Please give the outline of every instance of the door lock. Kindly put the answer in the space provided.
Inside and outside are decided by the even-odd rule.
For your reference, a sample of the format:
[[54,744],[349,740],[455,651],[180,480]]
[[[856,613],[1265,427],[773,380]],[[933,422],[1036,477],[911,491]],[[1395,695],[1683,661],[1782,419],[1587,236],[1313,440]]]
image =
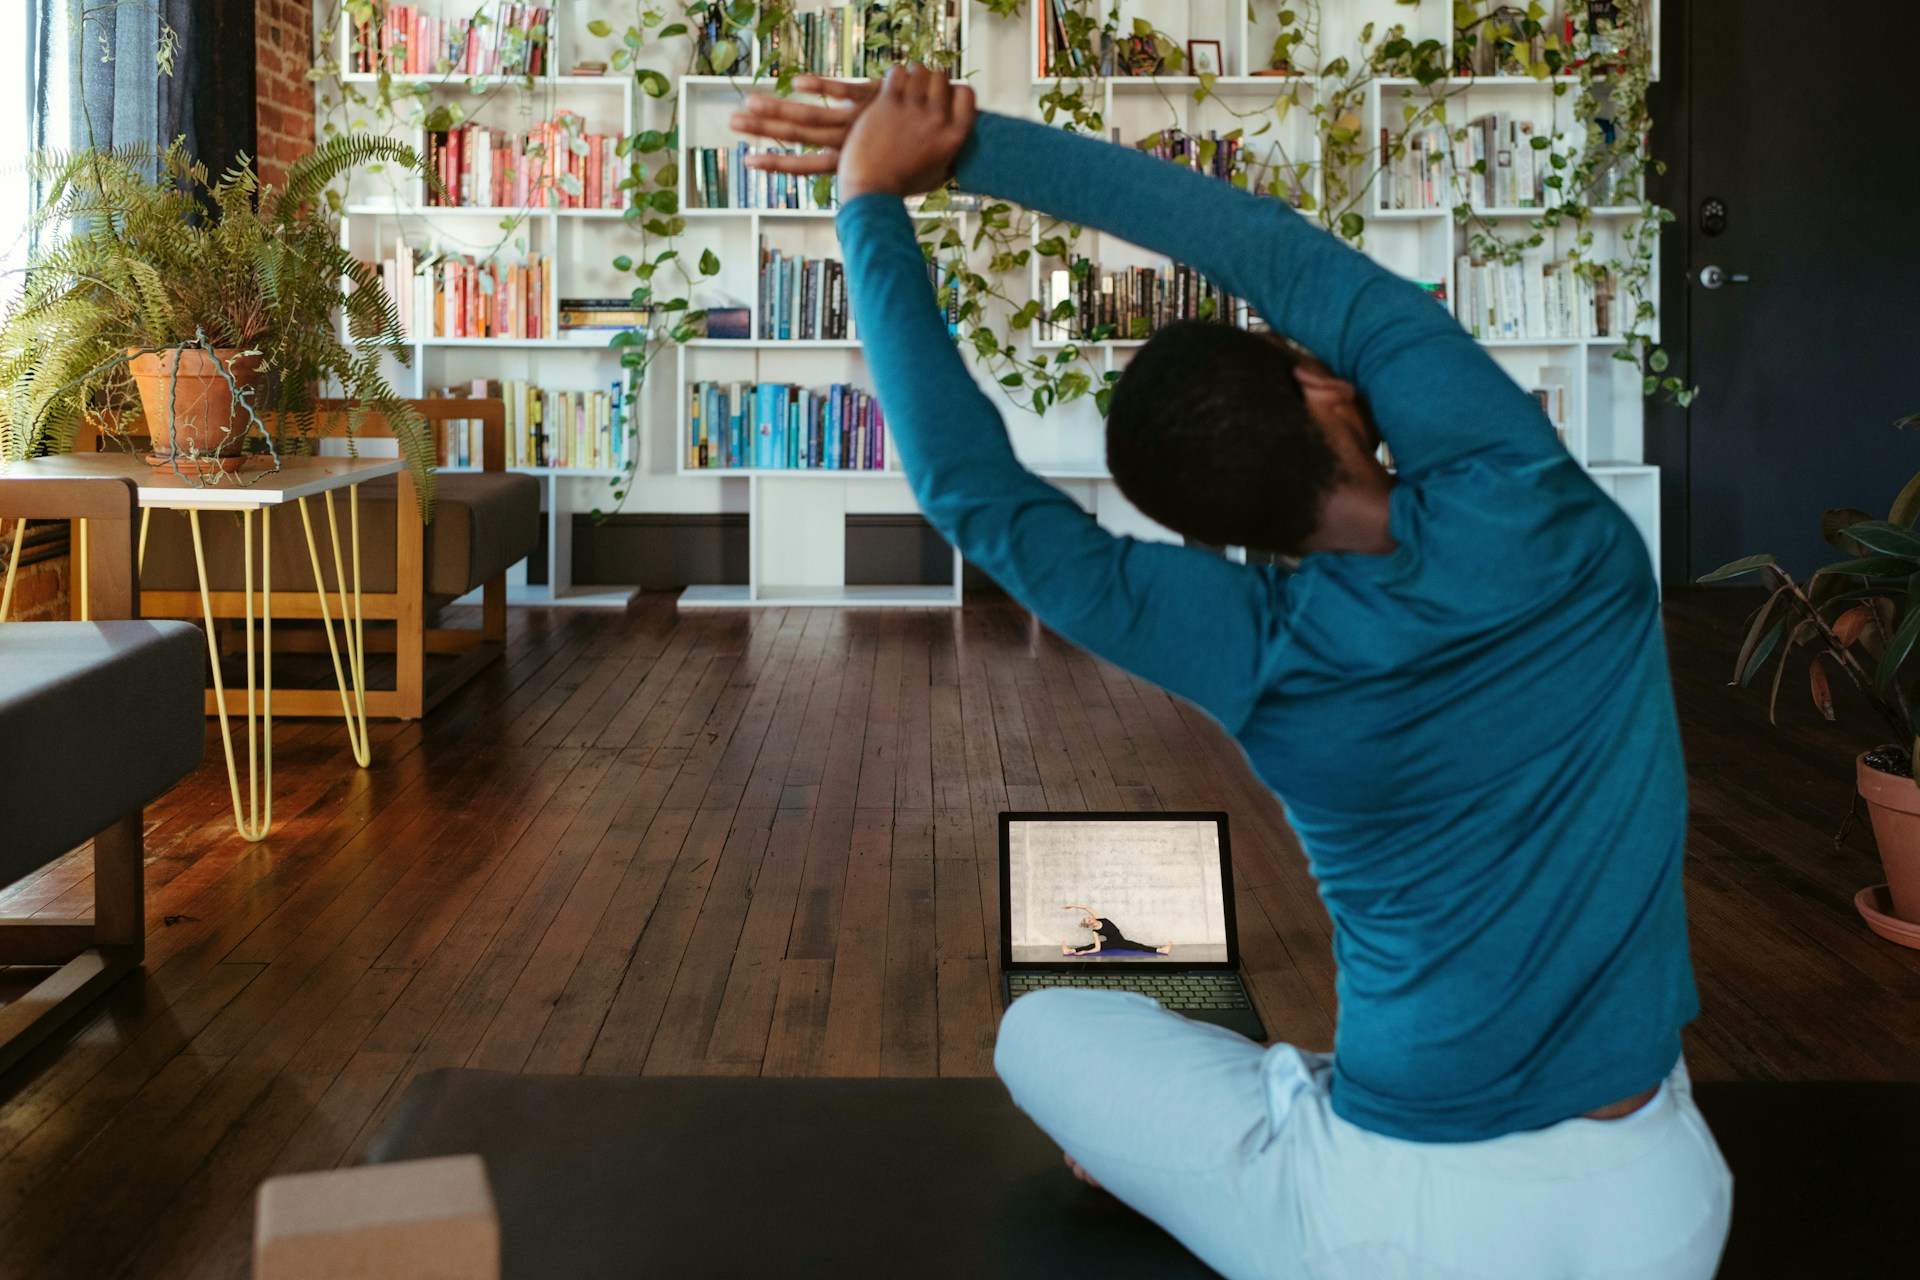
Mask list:
[[1748,274],[1739,272],[1729,272],[1717,265],[1708,265],[1699,272],[1699,284],[1708,289],[1718,289],[1727,284],[1745,284],[1750,282],[1751,278]]

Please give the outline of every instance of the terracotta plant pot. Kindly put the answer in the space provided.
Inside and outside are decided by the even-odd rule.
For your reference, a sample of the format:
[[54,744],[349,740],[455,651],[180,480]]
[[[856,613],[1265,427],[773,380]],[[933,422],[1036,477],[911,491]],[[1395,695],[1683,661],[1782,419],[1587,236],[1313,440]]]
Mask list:
[[[134,355],[128,368],[137,385],[154,450],[153,459],[166,460],[177,457],[239,459],[250,423],[245,412],[236,403],[230,386],[207,350],[190,348]],[[258,359],[229,348],[217,352],[237,385],[250,388],[259,373]]]
[[1920,924],[1920,788],[1911,777],[1883,772],[1868,765],[1864,752],[1856,761],[1858,791],[1868,804],[1873,830],[1885,872],[1893,914],[1904,921]]

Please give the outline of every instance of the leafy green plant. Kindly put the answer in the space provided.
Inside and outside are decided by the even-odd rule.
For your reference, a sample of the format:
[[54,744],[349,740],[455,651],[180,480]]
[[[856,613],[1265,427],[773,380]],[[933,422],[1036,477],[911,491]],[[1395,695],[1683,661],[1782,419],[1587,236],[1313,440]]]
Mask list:
[[[245,159],[216,180],[176,142],[157,157],[139,148],[42,156],[35,163],[47,194],[37,220],[46,237],[30,260],[22,293],[0,322],[0,457],[21,458],[70,450],[83,422],[112,430],[139,405],[127,367],[134,354],[198,347],[241,351],[256,360],[264,375],[249,391],[248,417],[263,421],[264,445],[277,453],[307,451],[313,436],[315,397],[336,386],[363,411],[378,409],[392,426],[430,513],[435,452],[426,423],[392,390],[380,369],[384,354],[407,355],[398,315],[375,273],[340,245],[338,227],[319,197],[344,172],[374,161],[421,169],[414,149],[388,139],[351,135],[333,138],[291,166],[281,188],[263,185]],[[335,326],[335,314],[344,316],[348,339]]]
[[[1883,521],[1855,508],[1832,508],[1821,514],[1821,536],[1846,558],[1820,568],[1804,580],[1797,580],[1769,553],[1737,559],[1697,579],[1703,585],[1759,575],[1770,589],[1766,600],[1748,620],[1734,670],[1734,683],[1749,686],[1772,665],[1769,719],[1773,720],[1785,672],[1796,651],[1807,651],[1809,689],[1817,710],[1827,720],[1835,719],[1829,669],[1836,670],[1858,689],[1893,735],[1894,746],[1879,754],[1892,757],[1899,770],[1913,774],[1920,755],[1914,708],[1920,700],[1920,531],[1920,472],[1899,493]],[[1920,428],[1920,415],[1908,416],[1894,425],[1906,429]]]

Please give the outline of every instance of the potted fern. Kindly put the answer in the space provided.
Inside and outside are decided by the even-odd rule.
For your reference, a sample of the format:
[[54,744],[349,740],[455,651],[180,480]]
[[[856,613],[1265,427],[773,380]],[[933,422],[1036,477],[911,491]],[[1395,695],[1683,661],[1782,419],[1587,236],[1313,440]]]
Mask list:
[[[1904,945],[1920,947],[1920,741],[1916,741],[1915,705],[1920,705],[1920,535],[1920,474],[1916,474],[1898,494],[1884,521],[1855,508],[1829,508],[1821,517],[1822,537],[1845,557],[1798,581],[1768,553],[1743,557],[1699,578],[1700,583],[1721,582],[1758,574],[1770,592],[1748,623],[1734,669],[1735,682],[1745,687],[1771,670],[1769,715],[1772,719],[1787,667],[1797,651],[1807,653],[1807,682],[1816,709],[1827,720],[1835,719],[1831,680],[1835,672],[1860,691],[1892,739],[1856,757],[1856,786],[1867,805],[1887,881],[1860,891],[1855,905],[1875,932]],[[1920,414],[1897,422],[1900,428],[1920,428]]]
[[[178,142],[162,153],[90,149],[35,161],[47,194],[37,224],[50,238],[29,260],[23,291],[0,322],[0,459],[69,451],[83,423],[113,431],[134,416],[145,416],[156,459],[216,481],[257,453],[267,466],[311,444],[314,401],[331,383],[359,406],[379,409],[393,426],[426,508],[430,509],[434,452],[427,426],[394,392],[381,371],[382,354],[409,355],[396,310],[373,271],[346,251],[322,197],[330,183],[357,166],[382,162],[421,171],[420,157],[403,143],[359,134],[333,138],[293,165],[280,189],[262,184],[246,160],[213,181]],[[336,326],[335,315],[345,315],[347,340]]]

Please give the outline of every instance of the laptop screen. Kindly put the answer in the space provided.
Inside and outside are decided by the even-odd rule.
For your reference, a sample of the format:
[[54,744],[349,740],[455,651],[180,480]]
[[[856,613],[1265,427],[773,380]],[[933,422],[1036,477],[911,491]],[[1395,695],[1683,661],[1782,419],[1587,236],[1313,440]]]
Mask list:
[[1019,965],[1103,966],[1121,964],[1223,965],[1233,961],[1230,889],[1226,867],[1224,814],[1144,815],[1005,814],[1002,820],[1004,962]]

